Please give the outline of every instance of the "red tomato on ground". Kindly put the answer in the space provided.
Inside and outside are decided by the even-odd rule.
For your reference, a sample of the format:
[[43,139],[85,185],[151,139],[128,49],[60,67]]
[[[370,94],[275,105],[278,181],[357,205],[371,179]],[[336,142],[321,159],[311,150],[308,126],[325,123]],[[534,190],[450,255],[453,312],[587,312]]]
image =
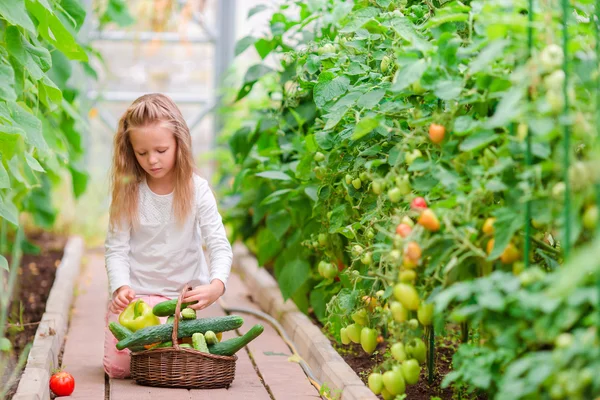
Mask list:
[[49,384],[51,391],[58,397],[71,395],[74,391],[75,383],[74,377],[68,372],[61,371],[52,375],[50,379]]

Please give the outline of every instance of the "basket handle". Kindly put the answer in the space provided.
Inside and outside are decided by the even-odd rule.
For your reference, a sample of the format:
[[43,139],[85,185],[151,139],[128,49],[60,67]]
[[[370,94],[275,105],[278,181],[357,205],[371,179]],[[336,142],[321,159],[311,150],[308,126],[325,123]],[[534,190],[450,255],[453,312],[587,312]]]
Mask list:
[[176,305],[174,323],[173,321],[172,341],[173,347],[177,350],[181,350],[178,341],[179,318],[183,299],[187,291],[191,288],[189,284],[185,284],[179,296]]

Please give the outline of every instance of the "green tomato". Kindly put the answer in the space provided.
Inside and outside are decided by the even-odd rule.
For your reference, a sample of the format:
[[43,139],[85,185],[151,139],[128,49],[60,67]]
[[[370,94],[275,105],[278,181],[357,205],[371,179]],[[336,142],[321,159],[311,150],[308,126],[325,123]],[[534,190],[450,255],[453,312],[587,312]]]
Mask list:
[[319,47],[317,51],[318,55],[322,55],[331,53],[335,53],[335,47],[333,44],[329,43],[328,43],[324,45],[320,47]]
[[402,198],[403,197],[402,192],[399,188],[395,187],[392,187],[388,192],[388,196],[389,198],[392,203],[396,203],[400,201]]
[[375,237],[375,233],[373,229],[369,227],[366,231],[365,234],[368,239],[373,239]]
[[8,353],[12,348],[12,344],[10,340],[8,338],[4,337],[0,337],[0,352],[3,352]]
[[417,314],[419,322],[424,326],[428,326],[431,325],[433,320],[434,304],[430,303],[422,303],[419,307]]
[[364,250],[362,246],[358,245],[354,245],[352,248],[351,252],[354,257],[358,257],[358,256],[362,255],[362,254]]
[[405,322],[408,318],[408,312],[401,303],[396,301],[392,301],[390,304],[390,310],[395,321],[398,322]]
[[345,176],[345,181],[347,185],[353,184],[352,183],[353,179],[354,179],[351,175],[347,174]]
[[397,283],[394,287],[393,291],[395,299],[398,301],[408,310],[417,310],[419,306],[420,300],[417,292],[415,288],[411,285],[404,283]]
[[416,80],[411,86],[412,91],[417,95],[421,95],[425,93],[426,91],[421,85],[421,84],[420,80]]
[[341,328],[340,331],[340,335],[342,343],[342,344],[347,345],[351,343],[351,341],[349,337],[347,332],[347,328]]
[[327,241],[328,237],[327,234],[323,233],[319,233],[321,234],[318,234],[318,243],[322,246],[323,246],[327,245],[328,239]]
[[362,255],[361,260],[361,262],[366,265],[371,265],[373,261],[372,258],[372,253],[370,252],[366,252]]
[[366,327],[362,329],[360,342],[363,349],[366,353],[371,354],[374,352],[377,347],[377,330],[370,328]]
[[556,90],[551,90],[546,92],[546,100],[550,106],[551,111],[555,114],[558,114],[562,112],[564,107],[564,99],[562,93]]
[[336,267],[331,263],[326,261],[321,261],[318,266],[318,269],[319,273],[323,278],[328,279],[332,279],[336,277],[338,271]]
[[326,170],[324,167],[320,166],[316,166],[313,170],[314,174],[315,172],[315,176],[318,180],[322,180],[325,176],[326,172]]
[[365,173],[364,171],[359,174],[359,179],[360,177],[361,181],[365,182],[369,180],[369,178],[366,172]]
[[563,70],[557,70],[547,75],[544,79],[544,85],[547,90],[551,90],[558,91],[562,90],[565,78],[565,74]]
[[360,343],[361,336],[361,332],[363,328],[361,325],[357,324],[351,324],[346,327],[346,329],[348,336],[352,342],[357,344]]
[[406,360],[407,359],[407,355],[405,349],[404,344],[400,342],[397,342],[392,345],[390,350],[392,355],[394,359],[400,362],[402,362]]
[[421,369],[417,360],[413,359],[410,359],[403,362],[401,368],[404,379],[406,383],[412,385],[418,382]]
[[392,395],[396,396],[405,392],[406,387],[403,375],[401,370],[391,370],[393,371],[388,371],[383,374],[383,381],[385,389]]
[[372,186],[371,186],[373,193],[378,195],[382,193],[385,186],[384,182],[381,180],[376,180],[372,182]]
[[395,398],[396,396],[391,394],[385,387],[381,390],[381,396],[382,396],[384,400],[391,400]]
[[406,164],[410,166],[417,158],[422,157],[422,154],[420,150],[416,149],[415,149],[411,152],[406,154],[405,156],[405,160]]
[[416,359],[420,363],[424,363],[426,360],[426,356],[427,350],[424,342],[419,338],[413,338],[406,346],[406,351],[408,356]]
[[410,329],[415,330],[419,327],[419,323],[417,319],[416,319],[413,318],[408,321],[408,325]]
[[362,184],[362,182],[360,178],[357,178],[351,181],[352,184],[355,189],[358,190],[361,188]]
[[363,326],[367,325],[368,321],[368,317],[366,309],[363,308],[355,312],[351,315],[352,320],[356,323]]
[[564,53],[561,47],[556,44],[550,44],[543,49],[540,54],[539,59],[540,63],[542,67],[545,72],[549,72],[559,68],[562,66],[564,58]]
[[574,341],[574,336],[570,333],[563,333],[559,335],[558,335],[556,339],[555,340],[555,346],[558,348],[562,349],[566,348],[571,347]]
[[408,175],[404,175],[396,178],[396,186],[400,191],[401,195],[406,195],[411,193],[411,188],[410,179]]
[[384,56],[382,59],[380,66],[381,72],[385,74],[387,71],[389,67],[391,61],[389,57],[388,56]]
[[325,156],[324,154],[320,152],[316,152],[313,157],[313,158],[316,162],[320,162],[325,160]]
[[368,378],[368,385],[371,391],[375,394],[380,394],[382,391],[384,385],[383,384],[383,378],[382,374],[378,373],[371,373]]
[[557,200],[562,200],[564,196],[565,190],[566,192],[566,186],[564,182],[558,182],[553,186],[552,191],[552,197]]
[[598,208],[596,205],[592,205],[586,209],[583,215],[583,225],[586,229],[590,230],[594,230],[596,228],[598,219]]

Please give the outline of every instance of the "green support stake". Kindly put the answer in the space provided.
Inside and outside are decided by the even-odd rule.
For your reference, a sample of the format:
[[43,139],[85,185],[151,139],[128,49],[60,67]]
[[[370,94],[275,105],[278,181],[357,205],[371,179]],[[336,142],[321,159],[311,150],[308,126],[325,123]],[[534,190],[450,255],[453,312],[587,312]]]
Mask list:
[[[528,199],[525,205],[525,232],[524,255],[524,260],[525,268],[529,267],[530,262],[531,242],[531,220],[532,216],[531,205],[531,199]],[[528,49],[527,58],[530,59],[532,55],[533,41],[533,0],[529,0],[528,7],[528,25],[527,29],[528,43]],[[525,159],[526,163],[526,168],[530,170],[533,162],[532,153],[532,139],[530,130],[528,127],[526,138],[526,155]],[[528,179],[530,185],[534,185],[534,179]]]
[[429,346],[427,365],[428,363],[428,383],[431,385],[433,382],[434,376],[435,344],[435,338],[434,325],[430,325],[428,331],[429,335],[428,342]]
[[[571,244],[570,243],[571,238],[570,189],[569,175],[568,172],[570,164],[570,127],[566,120],[563,121],[564,127],[564,156],[563,165],[565,189],[564,202],[564,257],[566,260],[569,256]],[[563,62],[563,69],[565,77],[563,87],[564,104],[563,117],[565,120],[568,116],[569,105],[568,94],[568,83],[569,79],[568,68],[568,28],[569,4],[569,0],[561,0],[562,8],[563,48],[564,59]]]
[[[600,0],[597,0],[595,7],[596,20],[594,21],[595,37],[596,65],[599,66],[600,52],[600,30],[599,26],[600,22]],[[596,81],[596,118],[597,140],[600,144],[600,74],[598,74]],[[600,184],[596,183],[596,204],[600,210]],[[600,340],[600,302],[598,305],[599,313],[597,323],[597,335]],[[598,300],[600,301],[600,272],[597,277]],[[600,224],[598,224],[596,230],[597,235],[600,231]]]

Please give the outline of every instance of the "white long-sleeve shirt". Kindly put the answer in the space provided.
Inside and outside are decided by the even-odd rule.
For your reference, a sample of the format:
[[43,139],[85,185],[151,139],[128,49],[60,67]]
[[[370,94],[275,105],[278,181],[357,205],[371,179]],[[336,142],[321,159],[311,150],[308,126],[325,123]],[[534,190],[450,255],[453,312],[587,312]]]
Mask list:
[[[226,285],[230,273],[232,261],[232,251],[217,206],[215,198],[206,180],[194,174],[195,201],[193,209],[183,225],[179,226],[172,210],[173,194],[161,195],[152,192],[144,180],[139,186],[139,226],[133,230],[131,226],[109,229],[105,242],[105,260],[111,294],[121,286],[128,285],[139,295],[158,294],[174,298],[178,296],[183,286],[189,282],[193,286],[207,284],[218,278]],[[210,268],[206,263],[201,240],[205,242],[210,262]]]

